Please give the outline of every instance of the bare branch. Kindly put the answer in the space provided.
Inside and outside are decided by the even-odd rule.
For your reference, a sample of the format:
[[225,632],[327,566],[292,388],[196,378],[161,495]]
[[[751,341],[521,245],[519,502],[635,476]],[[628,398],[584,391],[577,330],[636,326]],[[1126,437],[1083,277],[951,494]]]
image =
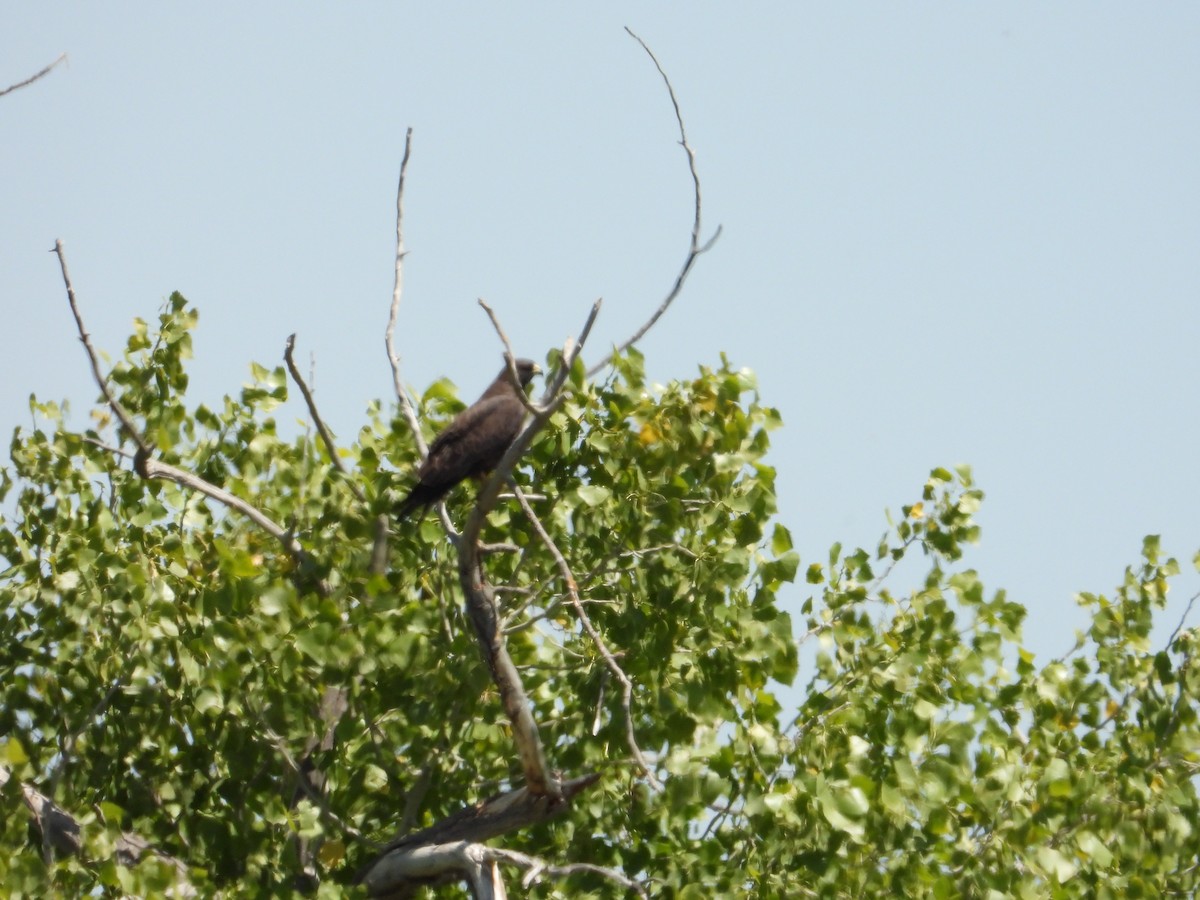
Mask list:
[[22,81],[0,90],[0,96],[3,96],[20,88],[30,85],[46,75],[61,63],[67,59],[67,54],[64,52],[54,61],[32,76]]
[[527,854],[468,841],[421,845],[390,861],[385,869],[380,867],[367,883],[368,891],[374,896],[423,884],[430,886],[450,880],[467,880],[476,900],[499,900],[506,896],[496,863],[518,866],[526,871],[521,883],[525,889],[545,877],[566,878],[580,874],[599,875],[643,897],[648,896],[643,886],[613,868],[587,863],[555,865]]
[[82,440],[112,454],[126,458],[132,461],[136,457],[135,453],[105,443],[95,438],[88,436],[84,436]]
[[569,342],[564,349],[563,362],[562,366],[548,386],[547,391],[550,395],[556,397],[569,376],[576,360],[582,352],[600,311],[602,304],[602,298],[596,298],[577,339]]
[[485,310],[504,346],[505,350],[504,358],[506,363],[508,377],[517,397],[529,413],[537,416],[539,409],[530,400],[521,384],[516,368],[515,359],[511,344],[492,307],[482,298],[477,298],[478,304]]
[[475,541],[467,540],[459,543],[459,574],[469,616],[493,680],[499,690],[506,714],[513,726],[513,735],[528,789],[535,795],[557,797],[561,790],[557,780],[549,770],[535,720],[518,671],[505,645],[494,592],[485,579]]
[[698,257],[708,251],[720,236],[722,230],[719,225],[711,238],[701,244],[702,207],[701,198],[701,184],[696,165],[695,154],[688,141],[679,103],[669,78],[656,56],[642,39],[626,26],[627,33],[639,43],[653,62],[665,84],[673,107],[680,134],[680,142],[686,154],[693,184],[694,202],[694,215],[689,250],[672,288],[649,319],[628,339],[587,372],[590,378],[611,364],[614,357],[634,345],[648,332],[671,305],[681,292],[685,282]]
[[1189,616],[1194,605],[1200,597],[1200,592],[1198,592],[1189,599],[1186,607],[1178,623],[1166,641],[1166,649],[1170,649],[1174,643],[1176,638],[1182,630]]
[[63,279],[67,291],[70,308],[75,319],[80,337],[89,359],[95,380],[110,407],[137,446],[140,453],[149,455],[150,446],[127,412],[116,399],[100,369],[98,358],[82,319],[78,306],[75,292],[68,271],[63,242],[57,239],[53,252],[58,256]]
[[543,544],[552,556],[564,582],[569,599],[582,625],[599,652],[608,670],[622,685],[622,708],[625,721],[626,743],[643,774],[654,789],[661,791],[664,787],[652,770],[637,742],[633,724],[632,705],[633,683],[617,662],[614,656],[591,621],[580,599],[576,580],[563,555],[527,501],[518,489],[517,498]]
[[388,323],[385,334],[385,345],[393,376],[394,388],[400,408],[413,434],[422,459],[427,456],[428,450],[422,435],[413,404],[403,384],[400,369],[400,360],[395,348],[394,337],[403,290],[403,265],[407,252],[404,243],[403,227],[404,207],[403,202],[406,174],[411,152],[413,131],[411,127],[407,129],[404,153],[401,162],[396,202],[396,245],[394,275],[394,285]]
[[648,896],[642,885],[615,869],[588,863],[576,863],[561,865],[550,864],[543,860],[520,852],[499,848],[485,847],[486,858],[519,866],[528,870],[521,884],[527,888],[544,875],[555,878],[563,878],[582,873],[596,874],[614,882],[644,897]]
[[319,414],[312,393],[295,364],[293,356],[296,335],[294,333],[288,336],[285,348],[284,359],[290,374],[300,390],[315,426],[329,454],[332,463],[347,480],[349,487],[359,501],[366,503],[366,498],[358,484],[352,480],[340,457],[332,434]]
[[[600,776],[594,773],[564,781],[561,786],[561,796],[557,798],[536,794],[528,787],[518,788],[466,807],[429,827],[389,842],[382,855],[359,872],[355,881],[366,885],[370,895],[380,895],[403,888],[415,878],[429,878],[448,871],[444,866],[426,868],[421,864],[410,861],[414,856],[426,860],[439,851],[435,848],[459,842],[478,843],[563,815],[576,796],[599,780]],[[420,875],[410,867],[422,865]]]
[[289,529],[284,529],[251,504],[193,474],[139,452],[134,461],[135,470],[143,477],[149,479],[155,478],[171,481],[202,494],[219,503],[240,513],[281,543],[286,551],[301,561],[308,561],[308,555]]

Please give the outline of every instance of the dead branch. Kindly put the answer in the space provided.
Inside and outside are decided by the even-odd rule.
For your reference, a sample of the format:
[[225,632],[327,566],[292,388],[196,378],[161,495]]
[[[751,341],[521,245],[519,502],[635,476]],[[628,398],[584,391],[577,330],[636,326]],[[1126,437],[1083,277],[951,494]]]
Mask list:
[[460,542],[459,571],[468,613],[493,680],[499,690],[506,714],[513,726],[514,738],[528,788],[536,795],[557,797],[561,791],[557,781],[549,771],[537,726],[521,678],[504,642],[494,591],[486,581],[473,541]]
[[134,468],[143,478],[168,480],[202,494],[219,503],[240,513],[281,543],[285,550],[300,562],[310,562],[307,553],[289,530],[276,523],[251,504],[191,473],[155,459],[147,453],[138,452],[134,460]]
[[1175,640],[1183,629],[1194,605],[1200,597],[1200,592],[1196,592],[1188,601],[1185,609],[1179,621],[1168,638],[1165,643],[1165,649],[1169,650],[1173,647]]
[[393,293],[385,336],[385,345],[393,376],[394,388],[400,408],[413,434],[422,459],[427,456],[428,450],[424,440],[412,401],[403,385],[400,368],[400,360],[395,348],[394,338],[403,289],[403,264],[407,251],[404,245],[403,226],[404,209],[403,202],[406,174],[411,152],[413,131],[411,127],[407,129],[404,153],[401,163],[396,201],[396,244]]
[[555,878],[565,878],[582,873],[595,874],[637,893],[641,897],[649,896],[642,885],[613,868],[586,863],[575,863],[560,865],[549,864],[544,860],[515,851],[499,848],[485,847],[485,858],[518,866],[528,870],[522,881],[522,886],[527,888],[544,876]]
[[132,461],[136,457],[135,453],[105,443],[89,436],[84,436],[82,441],[93,445],[114,455],[123,457]]
[[[383,854],[358,873],[356,882],[366,885],[371,896],[388,895],[447,872],[441,846],[459,843],[477,844],[563,815],[576,796],[599,780],[600,776],[594,773],[562,782],[560,796],[556,798],[534,793],[528,786],[513,790],[460,810],[432,826],[399,838],[387,845]],[[444,865],[438,866],[430,862],[439,857]],[[457,872],[464,871],[459,865],[450,867]]]
[[650,318],[628,339],[588,371],[588,376],[592,377],[612,363],[613,358],[633,346],[648,332],[671,305],[681,292],[684,284],[697,259],[711,248],[719,237],[722,229],[719,225],[711,238],[701,245],[701,184],[696,165],[695,154],[688,141],[679,104],[670,80],[657,58],[644,41],[626,26],[627,33],[639,43],[653,62],[665,84],[673,107],[680,134],[680,142],[687,156],[689,169],[693,184],[694,206],[694,217],[688,253],[671,289]]
[[332,434],[319,414],[311,391],[295,364],[293,355],[296,336],[294,332],[288,337],[285,348],[284,359],[290,374],[300,390],[303,396],[310,415],[334,466],[346,478],[351,490],[359,501],[365,503],[365,496],[357,483],[352,480],[340,457]]
[[510,384],[514,387],[516,396],[530,414],[537,415],[539,410],[530,400],[521,384],[515,362],[516,358],[509,340],[492,307],[482,298],[477,298],[478,304],[485,310],[505,349],[504,357]]
[[105,378],[101,372],[97,355],[83,321],[78,307],[76,295],[69,275],[63,242],[57,239],[53,251],[59,259],[62,276],[68,296],[68,301],[91,366],[94,378],[108,404],[142,454],[149,455],[151,448],[127,412],[112,393]]
[[0,96],[3,96],[16,90],[29,85],[35,82],[45,76],[57,66],[67,59],[67,55],[64,51],[58,58],[48,65],[32,76],[22,81],[0,90]]
[[649,896],[642,886],[614,868],[585,863],[557,865],[527,854],[466,841],[456,841],[417,848],[394,862],[387,872],[393,877],[402,876],[405,883],[396,887],[377,888],[368,884],[371,895],[409,896],[408,891],[420,885],[433,886],[455,880],[467,881],[476,900],[503,900],[507,895],[500,877],[498,862],[527,870],[520,882],[525,889],[546,877],[562,879],[581,874],[594,874],[614,882],[644,898]]

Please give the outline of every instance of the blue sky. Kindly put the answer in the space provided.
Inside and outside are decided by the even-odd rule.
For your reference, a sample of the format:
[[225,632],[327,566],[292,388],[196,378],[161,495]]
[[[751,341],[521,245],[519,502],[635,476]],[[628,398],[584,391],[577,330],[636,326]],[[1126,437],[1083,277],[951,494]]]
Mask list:
[[1084,619],[1071,597],[1076,590],[1110,591],[1151,531],[1185,566],[1160,633],[1165,636],[1200,583],[1189,562],[1200,545],[1200,477],[1197,473],[1200,300],[1200,8],[1193,4],[758,4],[521,4],[9,4],[0,27],[0,87],[22,79],[66,51],[70,62],[36,84],[0,99],[0,359],[0,429],[28,422],[27,395],[71,399],[79,428],[94,394],[49,248],[61,237],[96,345],[118,351],[135,316],[151,318],[170,291],[181,290],[202,312],[192,373],[196,401],[238,392],[251,360],[276,365],[293,330],[300,360],[315,358],[318,402],[342,441],[352,441],[367,403],[392,391],[382,340],[391,290],[395,183],[406,127],[416,130],[408,188],[406,292],[398,341],[410,385],[450,376],[471,397],[495,374],[501,349],[475,298],[492,303],[520,353],[538,358],[579,327],[593,298],[605,298],[592,353],[629,335],[667,291],[687,246],[691,189],[668,101],[652,66],[621,26],[634,28],[657,52],[678,91],[704,183],[706,226],[725,230],[677,304],[642,344],[654,380],[688,376],[723,353],[758,372],[764,401],[780,408],[787,425],[774,439],[781,512],[806,563],[824,560],[831,542],[872,546],[885,527],[882,509],[913,501],[932,466],[971,463],[985,492],[982,545],[965,560],[1032,610],[1027,642],[1042,661],[1067,649]]

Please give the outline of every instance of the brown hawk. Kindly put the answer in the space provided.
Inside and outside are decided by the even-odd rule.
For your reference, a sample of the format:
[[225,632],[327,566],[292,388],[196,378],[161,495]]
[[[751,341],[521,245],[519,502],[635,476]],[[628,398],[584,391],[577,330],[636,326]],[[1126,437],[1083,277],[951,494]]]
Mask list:
[[[418,471],[418,480],[398,509],[397,518],[403,518],[419,507],[423,512],[444,497],[455,485],[469,477],[478,477],[493,470],[519,433],[527,411],[512,383],[506,366],[477,401],[457,415],[445,429],[438,434],[430,445],[428,455]],[[517,359],[514,364],[522,390],[541,369],[529,359]]]

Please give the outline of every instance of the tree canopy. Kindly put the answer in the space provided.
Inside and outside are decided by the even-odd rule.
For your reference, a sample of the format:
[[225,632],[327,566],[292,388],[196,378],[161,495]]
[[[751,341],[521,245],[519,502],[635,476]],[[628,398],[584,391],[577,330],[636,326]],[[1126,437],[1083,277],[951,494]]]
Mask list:
[[[1093,621],[1063,658],[1039,663],[1020,644],[1025,609],[964,565],[982,495],[967,469],[934,469],[877,545],[802,565],[777,514],[768,438],[780,415],[759,397],[752,373],[725,360],[688,380],[648,386],[636,349],[593,382],[576,368],[569,392],[513,472],[538,525],[513,496],[500,501],[482,528],[504,639],[520,673],[550,765],[563,778],[598,775],[554,816],[498,840],[500,867],[533,874],[531,896],[627,896],[636,887],[653,896],[1188,896],[1198,883],[1195,631],[1179,628],[1164,648],[1149,644],[1150,626],[1178,567],[1152,537],[1111,596],[1080,595]],[[391,508],[420,459],[413,434],[378,404],[336,468],[320,437],[276,420],[289,392],[286,369],[253,366],[254,382],[216,408],[186,405],[186,364],[196,312],[174,294],[154,327],[139,321],[109,384],[166,464],[193,472],[287,526],[303,557],[237,512],[170,481],[144,477],[114,451],[119,431],[105,405],[78,431],[55,403],[31,401],[38,425],[15,434],[4,482],[14,510],[0,529],[3,798],[0,881],[12,896],[191,892],[274,897],[296,888],[340,897],[397,833],[415,832],[522,783],[511,727],[463,612],[453,548],[436,518],[392,534],[384,568],[374,567],[377,516]],[[419,397],[419,418],[430,435],[462,407],[449,383],[437,382]],[[785,707],[780,689],[796,680],[801,653],[810,662],[798,707]],[[74,846],[54,829],[51,808],[80,825]],[[462,490],[448,510],[460,522],[475,500]]]

